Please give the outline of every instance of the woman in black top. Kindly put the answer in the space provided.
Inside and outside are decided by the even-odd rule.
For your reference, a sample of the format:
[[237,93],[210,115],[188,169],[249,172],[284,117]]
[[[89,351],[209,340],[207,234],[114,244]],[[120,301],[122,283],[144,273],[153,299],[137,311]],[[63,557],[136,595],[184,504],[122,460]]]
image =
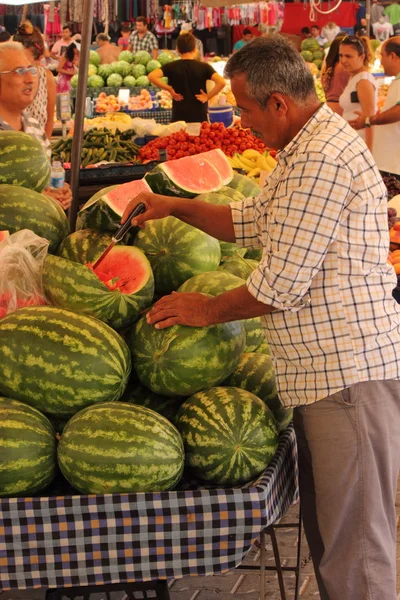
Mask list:
[[[208,64],[195,59],[196,51],[196,39],[190,32],[179,35],[177,42],[177,49],[181,59],[165,65],[160,69],[156,69],[149,74],[149,79],[152,84],[171,93],[173,99],[172,114],[172,121],[201,122],[207,120],[208,101],[222,90],[225,85],[225,80]],[[207,80],[215,81],[215,85],[212,91],[207,94],[205,90]],[[164,83],[160,78],[168,76],[168,84]]]

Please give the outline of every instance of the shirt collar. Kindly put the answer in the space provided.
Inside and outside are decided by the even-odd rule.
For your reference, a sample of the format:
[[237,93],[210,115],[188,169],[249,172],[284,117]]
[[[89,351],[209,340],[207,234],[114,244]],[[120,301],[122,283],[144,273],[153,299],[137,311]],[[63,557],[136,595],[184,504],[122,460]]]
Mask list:
[[332,111],[323,103],[320,108],[317,110],[296,135],[278,154],[279,158],[285,158],[291,154],[295,152],[298,146],[304,138],[309,137],[313,132],[319,125],[320,123],[324,121],[332,115]]

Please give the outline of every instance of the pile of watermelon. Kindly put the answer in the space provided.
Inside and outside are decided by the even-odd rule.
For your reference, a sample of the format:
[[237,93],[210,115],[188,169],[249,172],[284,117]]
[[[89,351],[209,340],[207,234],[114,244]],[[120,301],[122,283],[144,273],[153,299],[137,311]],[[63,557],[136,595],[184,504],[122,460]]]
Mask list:
[[249,178],[234,174],[221,149],[206,153],[161,164],[140,181],[106,188],[89,200],[79,212],[76,231],[69,236],[65,217],[41,191],[32,171],[28,188],[6,179],[0,187],[0,229],[11,233],[25,227],[52,241],[43,274],[44,291],[50,306],[25,306],[0,319],[0,496],[26,496],[47,489],[58,467],[68,483],[81,493],[96,493],[161,491],[175,488],[186,473],[204,483],[222,486],[243,485],[256,479],[265,470],[276,450],[279,432],[287,426],[292,413],[281,406],[276,390],[274,370],[259,318],[197,328],[179,326],[158,330],[148,325],[144,313],[157,298],[172,291],[204,293],[214,295],[242,286],[261,258],[259,249],[246,250],[220,241],[172,217],[148,223],[143,231],[130,233],[107,255],[99,274],[90,267],[109,244],[129,201],[142,191],[150,190],[222,204],[238,201],[261,191]]

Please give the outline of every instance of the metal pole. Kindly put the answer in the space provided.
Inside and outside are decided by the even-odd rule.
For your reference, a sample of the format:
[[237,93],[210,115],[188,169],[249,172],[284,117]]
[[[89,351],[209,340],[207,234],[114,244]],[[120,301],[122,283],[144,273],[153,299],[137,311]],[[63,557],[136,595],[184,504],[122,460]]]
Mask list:
[[81,38],[81,49],[79,65],[79,75],[75,109],[74,135],[71,152],[71,177],[70,182],[72,194],[72,203],[69,212],[69,220],[72,232],[75,228],[75,223],[79,205],[78,191],[79,189],[80,161],[82,147],[85,107],[87,88],[87,77],[93,20],[94,4],[94,0],[84,0],[83,9],[83,18]]
[[366,16],[367,28],[366,26],[367,32],[367,36],[370,37],[371,33],[371,0],[366,0]]

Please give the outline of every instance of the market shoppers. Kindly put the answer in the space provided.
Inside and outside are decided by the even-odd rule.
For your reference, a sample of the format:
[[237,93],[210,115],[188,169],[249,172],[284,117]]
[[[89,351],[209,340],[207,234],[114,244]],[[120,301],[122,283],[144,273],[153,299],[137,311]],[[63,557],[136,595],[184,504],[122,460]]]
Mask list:
[[36,119],[41,127],[45,132],[50,140],[53,131],[54,121],[54,113],[56,101],[56,84],[53,74],[47,69],[40,64],[44,56],[45,50],[44,40],[39,29],[34,27],[29,21],[24,21],[18,28],[17,33],[14,37],[14,41],[20,42],[30,55],[33,63],[38,69],[38,87],[33,102],[26,110],[28,115]]
[[196,54],[195,56],[196,60],[203,60],[204,58],[204,47],[202,41],[195,36],[194,34],[193,27],[192,23],[188,22],[190,23],[183,23],[180,30],[180,34],[189,33],[193,34],[195,38],[196,48]]
[[[253,37],[254,37],[251,30],[247,28],[245,28],[242,33],[242,38],[235,43],[233,47],[233,52],[235,52],[241,49],[242,48],[251,41],[252,41]],[[311,33],[310,31],[310,35],[311,37]]]
[[[346,87],[343,91],[339,98],[339,103],[342,110],[342,116],[347,121],[353,120],[357,115],[357,111],[361,111],[365,116],[375,114],[377,110],[377,100],[378,92],[374,77],[369,71],[369,66],[371,63],[373,55],[368,38],[355,36],[347,36],[341,40],[339,54],[341,63],[345,71],[349,73],[350,78]],[[371,153],[373,146],[373,128],[365,130],[360,130],[359,134],[366,143]]]
[[62,35],[61,39],[55,42],[51,49],[50,56],[54,59],[60,59],[65,52],[68,47],[72,42],[72,31],[69,25],[65,25],[62,30]]
[[339,54],[340,42],[345,36],[345,34],[339,34],[332,42],[321,70],[321,82],[326,98],[326,103],[332,110],[338,114],[342,115],[342,109],[339,103],[339,98],[345,89],[351,74],[345,71],[339,59]]
[[71,80],[74,75],[78,73],[78,68],[80,52],[80,44],[77,42],[73,42],[68,47],[65,53],[61,58],[57,68],[58,77],[57,78],[56,93],[69,93],[71,86]]
[[400,36],[389,39],[384,43],[381,49],[381,63],[387,76],[395,77],[390,86],[381,112],[377,114],[372,113],[366,117],[358,111],[358,118],[350,122],[351,126],[358,130],[373,125],[375,130],[373,149],[373,154],[377,165],[380,171],[400,175],[400,162],[399,158],[400,150]]
[[110,43],[110,38],[106,34],[102,33],[97,35],[96,40],[99,47],[96,51],[100,57],[100,64],[110,64],[118,60],[119,55],[122,51],[120,47]]
[[321,33],[320,27],[317,25],[312,25],[310,29],[311,31],[311,37],[315,38],[321,47],[325,45],[328,41]]
[[[0,131],[14,130],[21,131],[33,136],[40,141],[50,158],[50,143],[44,131],[40,126],[37,120],[27,114],[26,109],[33,102],[38,82],[38,70],[20,42],[7,42],[0,45]],[[72,198],[71,191],[67,183],[62,190],[56,191],[47,189],[43,192],[58,201],[65,210],[69,208]]]
[[158,42],[155,36],[149,31],[148,31],[146,18],[142,16],[138,16],[136,20],[136,31],[133,32],[130,37],[128,49],[134,53],[141,51],[146,51],[151,54],[153,59],[157,59],[158,53]]
[[[208,64],[195,59],[196,51],[195,37],[190,33],[178,35],[177,48],[181,60],[166,64],[160,69],[156,69],[149,74],[149,79],[152,84],[171,93],[173,99],[172,114],[172,121],[201,122],[207,120],[208,101],[219,93],[226,85],[225,80]],[[206,93],[206,84],[209,79],[216,84],[210,92]],[[162,81],[161,77],[168,77],[168,84]]]
[[278,390],[282,404],[295,407],[294,418],[298,445],[302,512],[322,600],[396,600],[396,525],[395,498],[400,462],[400,312],[391,294],[397,280],[392,265],[388,265],[387,196],[385,186],[365,143],[343,119],[317,100],[312,76],[298,52],[282,36],[261,37],[232,56],[225,69],[242,115],[242,125],[260,132],[267,146],[280,149],[275,170],[270,174],[260,196],[224,206],[142,192],[130,203],[124,214],[123,221],[138,202],[144,202],[147,210],[132,222],[142,227],[146,221],[172,215],[221,240],[263,249],[263,260],[243,286],[212,298],[198,293],[174,293],[156,302],[146,317],[157,329],[179,324],[199,327],[227,321],[261,316],[275,366]]

